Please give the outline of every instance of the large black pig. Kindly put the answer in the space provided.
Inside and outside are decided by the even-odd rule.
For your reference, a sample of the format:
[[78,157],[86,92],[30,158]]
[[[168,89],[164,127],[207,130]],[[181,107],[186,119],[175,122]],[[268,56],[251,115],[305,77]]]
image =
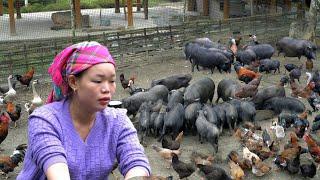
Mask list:
[[278,57],[280,53],[283,53],[285,57],[297,57],[300,59],[302,55],[309,59],[315,59],[316,57],[316,46],[311,42],[306,40],[290,38],[291,37],[283,37],[283,38],[279,40],[276,44],[276,45],[278,52]]
[[217,103],[218,103],[220,98],[224,99],[223,100],[223,101],[227,101],[236,96],[235,95],[236,90],[240,88],[240,84],[237,81],[229,79],[224,79],[220,81],[217,88],[217,92],[218,96],[216,102]]
[[275,49],[269,44],[259,44],[252,46],[248,46],[247,49],[250,49],[254,51],[258,60],[265,59],[270,59],[273,55],[275,51]]
[[264,109],[268,109],[273,111],[277,114],[279,114],[283,111],[285,111],[293,113],[297,113],[299,114],[305,111],[305,105],[298,99],[290,97],[274,97],[265,101],[264,105]]
[[189,85],[186,89],[184,95],[184,105],[186,106],[194,102],[200,101],[202,103],[206,103],[209,99],[211,103],[214,95],[215,87],[215,85],[213,80],[207,77],[205,77],[203,78],[198,80]]

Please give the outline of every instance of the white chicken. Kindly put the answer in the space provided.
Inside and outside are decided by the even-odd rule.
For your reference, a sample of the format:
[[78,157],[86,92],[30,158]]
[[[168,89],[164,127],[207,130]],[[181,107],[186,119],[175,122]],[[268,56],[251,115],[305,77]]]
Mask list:
[[256,158],[255,159],[260,161],[261,160],[256,154],[251,152],[247,147],[243,147],[243,158],[251,162],[252,165],[252,157]]
[[273,120],[271,128],[269,128],[275,131],[276,138],[279,140],[283,139],[285,136],[285,132],[283,127],[279,125],[278,124],[275,120],[274,122]]

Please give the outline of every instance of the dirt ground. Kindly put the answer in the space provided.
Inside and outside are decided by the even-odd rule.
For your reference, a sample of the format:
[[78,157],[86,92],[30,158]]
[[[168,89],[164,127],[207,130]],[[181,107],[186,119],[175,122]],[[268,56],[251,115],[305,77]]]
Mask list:
[[[132,64],[132,66],[125,69],[117,70],[117,75],[123,73],[127,76],[137,74],[136,86],[148,88],[150,86],[152,79],[156,79],[179,73],[191,73],[190,63],[184,60],[182,50],[176,50],[175,52],[156,57],[149,57],[153,61],[148,64],[143,66],[136,64]],[[9,128],[9,134],[5,141],[1,144],[1,148],[5,150],[0,154],[10,155],[17,145],[23,143],[27,143],[27,114],[23,108],[23,113],[18,123],[18,128]],[[146,141],[148,145],[144,149],[149,159],[152,169],[152,173],[155,175],[167,176],[172,175],[174,179],[178,179],[178,174],[172,168],[167,170],[165,161],[151,148],[151,144],[155,144],[161,146],[153,137],[148,137]],[[226,129],[219,139],[219,151],[215,156],[215,163],[221,166],[229,173],[229,168],[226,162],[227,155],[231,150],[235,150],[241,154],[242,148],[235,138],[228,135]],[[207,143],[200,144],[197,136],[187,136],[183,138],[182,147],[182,154],[179,159],[185,162],[190,162],[189,157],[192,151],[196,151],[211,155],[213,151],[212,146]],[[268,174],[262,177],[255,177],[251,172],[247,171],[245,179],[269,179],[276,180],[293,179],[295,180],[302,179],[302,175],[291,175],[284,171],[278,170],[272,161],[274,159],[270,158],[265,161],[272,166],[272,171]],[[264,74],[259,89],[277,83],[284,72],[283,64],[291,62],[299,65],[305,61],[304,57],[300,61],[296,58],[288,58],[285,60],[282,55],[279,57],[275,56],[274,59],[278,59],[282,62],[281,69],[281,73],[271,74],[268,75]],[[217,86],[219,81],[224,78],[237,78],[233,69],[231,74],[220,74],[217,70],[212,74],[207,71],[196,71],[192,74],[193,78],[191,82],[198,79],[206,76],[212,78]],[[18,100],[22,105],[27,101],[32,99],[32,91],[22,87],[18,89]],[[269,114],[264,111],[259,111],[256,118],[257,122],[264,128],[269,128],[271,125],[271,118],[264,120]],[[44,82],[38,86],[41,98],[45,99],[52,85]],[[128,92],[122,89],[118,79],[117,80],[117,91],[113,99],[116,100],[129,96]],[[22,168],[22,163],[13,173],[9,173],[10,179],[14,179]],[[301,163],[310,163],[308,159],[311,157],[308,153],[301,156]],[[304,86],[306,82],[305,77],[305,68],[299,85]],[[201,179],[197,171],[188,178],[191,179]],[[311,122],[318,113],[314,113],[307,118]],[[286,86],[287,96],[290,96],[291,89]],[[320,63],[314,62],[315,69],[319,69]],[[319,169],[314,179],[319,179]],[[309,110],[310,106],[303,100]],[[299,144],[305,145],[302,139]],[[119,171],[115,173],[120,178]],[[214,99],[216,99],[216,92]],[[286,138],[283,142],[287,140]]]

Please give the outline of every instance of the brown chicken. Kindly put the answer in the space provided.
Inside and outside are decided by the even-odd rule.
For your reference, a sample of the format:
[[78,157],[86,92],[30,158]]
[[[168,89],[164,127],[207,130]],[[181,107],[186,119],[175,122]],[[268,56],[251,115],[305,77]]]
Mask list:
[[22,109],[20,104],[15,105],[13,102],[9,102],[8,101],[6,110],[9,115],[11,119],[14,123],[14,127],[18,126],[16,125],[16,121],[20,119],[21,113],[21,111]]
[[305,88],[301,88],[294,80],[290,80],[290,86],[292,91],[291,96],[295,97],[308,98],[310,97],[312,93],[314,88],[315,88],[315,86],[314,82],[310,82]]
[[230,170],[230,174],[232,178],[232,179],[239,180],[245,179],[244,178],[245,175],[244,172],[240,166],[233,161],[231,160],[229,160],[228,165],[229,163]]
[[248,170],[252,168],[251,162],[245,159],[240,158],[238,153],[235,151],[231,151],[228,155],[228,159],[231,160],[237,164],[244,170]]
[[315,162],[320,163],[320,147],[313,138],[310,134],[306,133],[303,137],[304,141],[307,143],[309,152],[314,160]]
[[277,156],[274,161],[276,165],[282,168],[285,168],[287,165],[288,161],[290,161],[294,159],[296,156],[297,158],[297,154],[300,154],[302,149],[301,146],[299,146],[297,147],[284,149],[280,154],[280,155]]
[[299,146],[298,141],[299,141],[297,136],[296,133],[292,132],[290,134],[290,140],[287,142],[289,143],[284,146],[284,149],[293,148],[297,148]]
[[5,140],[8,134],[9,122],[10,124],[11,120],[9,114],[7,112],[3,112],[3,110],[0,115],[0,144]]
[[123,72],[121,75],[120,73],[120,81],[123,88],[124,89],[128,88],[130,83],[134,84],[136,78],[137,77],[133,76],[128,79],[125,79]]
[[257,130],[262,130],[261,127],[261,126],[256,125],[251,122],[247,121],[245,121],[242,126],[247,129],[251,130],[253,132]]
[[209,156],[193,151],[190,156],[191,161],[196,165],[200,164],[205,165],[211,166],[213,164],[214,158],[212,155],[207,155]]
[[[181,154],[181,151],[179,150],[172,150],[164,148],[159,147],[155,145],[152,145],[152,148],[163,158],[168,162],[171,163],[172,158],[172,155],[173,153],[179,155]],[[170,166],[166,168],[170,168],[171,165],[170,163]]]
[[25,86],[29,87],[31,81],[34,75],[35,69],[34,71],[34,67],[31,67],[31,69],[27,71],[24,75],[15,75],[16,79],[23,85],[27,85]]
[[237,91],[236,89],[235,96],[239,98],[244,98],[251,97],[255,96],[258,91],[258,87],[260,83],[262,76],[258,76],[260,77],[255,78],[247,84],[241,85],[241,86]]
[[311,72],[313,68],[313,61],[308,59],[307,59],[305,63],[306,67],[306,71],[307,70]]
[[267,165],[267,164],[260,160],[258,160],[254,157],[252,157],[252,173],[256,175],[257,176],[262,176],[269,172],[270,172],[271,168],[271,167]]
[[241,80],[248,79],[243,82],[248,83],[252,80],[259,77],[262,74],[258,73],[257,73],[248,69],[244,67],[240,67],[236,68],[236,71],[238,79]]
[[7,175],[8,173],[13,171],[15,167],[17,167],[21,161],[22,162],[23,162],[27,147],[27,145],[25,144],[20,144],[22,145],[18,145],[12,155],[8,156],[0,156],[0,170]]
[[140,177],[142,176],[130,178],[130,180],[138,179],[145,180],[173,180],[173,176],[164,177],[160,176],[156,176],[152,175],[153,176],[146,176]]

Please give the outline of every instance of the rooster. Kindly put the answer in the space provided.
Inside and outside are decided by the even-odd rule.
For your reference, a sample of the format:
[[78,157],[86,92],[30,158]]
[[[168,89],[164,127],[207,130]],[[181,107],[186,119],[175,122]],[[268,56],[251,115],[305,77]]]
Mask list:
[[296,97],[305,98],[309,98],[311,95],[315,86],[314,82],[311,82],[306,85],[306,87],[302,88],[297,85],[293,79],[291,79],[290,82],[290,86],[292,91],[291,96]]
[[315,162],[320,163],[320,147],[313,138],[310,134],[306,133],[303,137],[304,141],[306,142],[308,146],[308,150],[312,157],[315,161]]
[[120,81],[123,88],[124,89],[126,89],[130,86],[128,86],[131,82],[131,80],[133,85],[136,78],[135,76],[130,77],[129,79],[125,79],[123,72],[121,75],[120,73]]
[[21,111],[22,109],[20,104],[15,105],[15,104],[12,103],[14,102],[7,102],[7,106],[6,110],[9,115],[11,119],[14,123],[14,127],[16,128],[17,124],[16,126],[16,121],[20,118],[21,114]]
[[11,119],[8,113],[4,111],[2,111],[0,115],[0,144],[5,140],[8,134],[9,123],[11,122]]
[[15,75],[15,77],[22,85],[26,85],[28,88],[33,77],[35,71],[33,66],[32,68],[31,66],[31,69],[27,71],[24,75]]
[[191,162],[192,162],[196,165],[200,164],[205,165],[211,166],[213,164],[214,158],[212,155],[206,155],[193,151],[190,156]]
[[22,145],[18,145],[12,155],[8,156],[1,156],[0,159],[0,170],[7,175],[8,173],[13,171],[15,167],[17,167],[21,161],[22,162],[23,162],[25,155],[27,147],[27,145],[25,144],[20,144]]
[[183,162],[179,160],[178,155],[174,153],[172,153],[172,165],[174,170],[179,174],[179,178],[181,179],[186,178],[193,174],[193,171],[194,173],[196,169],[193,164],[189,163],[188,164]]
[[239,80],[245,82],[247,84],[252,80],[259,77],[260,75],[260,74],[253,71],[246,69],[248,68],[243,67],[239,64],[235,63],[234,66],[234,68],[237,74]]
[[180,146],[182,139],[183,135],[183,131],[181,132],[180,132],[174,141],[169,138],[168,137],[167,139],[165,135],[164,138],[162,140],[162,147],[165,148],[172,150],[177,150],[181,147]]

